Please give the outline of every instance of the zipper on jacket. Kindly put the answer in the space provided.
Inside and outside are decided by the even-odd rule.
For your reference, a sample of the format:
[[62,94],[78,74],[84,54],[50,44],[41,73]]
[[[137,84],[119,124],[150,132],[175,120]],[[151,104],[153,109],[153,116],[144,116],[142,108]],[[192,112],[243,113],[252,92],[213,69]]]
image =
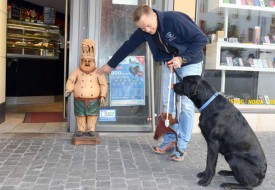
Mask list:
[[157,32],[158,36],[161,43],[164,47],[167,53],[170,53],[165,45],[162,41],[162,40],[158,31]]

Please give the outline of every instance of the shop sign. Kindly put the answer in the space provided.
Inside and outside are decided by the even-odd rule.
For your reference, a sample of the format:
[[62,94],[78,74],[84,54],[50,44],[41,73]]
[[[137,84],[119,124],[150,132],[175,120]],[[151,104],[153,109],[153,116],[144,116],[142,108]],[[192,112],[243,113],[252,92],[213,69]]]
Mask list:
[[138,0],[112,0],[112,3],[115,4],[130,5],[138,5]]
[[265,104],[271,105],[275,105],[275,101],[274,99],[268,100],[270,99],[262,99],[264,100],[258,99],[246,99],[248,100],[237,98],[229,98],[228,100],[233,104],[241,104],[256,105],[267,105]]
[[116,122],[116,109],[107,109],[101,108],[99,112],[99,114],[98,121],[101,122]]
[[145,105],[145,65],[144,67],[145,61],[145,56],[127,56],[116,68],[116,69],[111,72],[109,76],[110,88],[110,106],[126,106]]

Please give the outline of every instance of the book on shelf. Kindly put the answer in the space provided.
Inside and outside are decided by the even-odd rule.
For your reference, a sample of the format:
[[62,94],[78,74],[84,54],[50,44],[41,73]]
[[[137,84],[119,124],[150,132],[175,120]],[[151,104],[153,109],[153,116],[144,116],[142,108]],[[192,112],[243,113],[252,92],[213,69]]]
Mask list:
[[269,0],[269,3],[270,7],[275,7],[275,0]]
[[254,6],[260,6],[260,4],[259,0],[254,0]]
[[269,104],[270,102],[268,95],[264,95],[264,102],[265,104]]
[[269,36],[264,36],[265,42],[266,43],[270,44],[270,41]]
[[239,66],[244,66],[243,59],[242,58],[238,58]]
[[257,60],[258,66],[259,68],[263,68],[264,67],[263,64],[262,60],[260,59]]
[[253,61],[252,57],[251,59],[250,57],[249,60],[248,58],[244,64],[245,67],[251,67],[251,65]]
[[242,5],[242,1],[241,3],[242,0],[236,0],[236,5]]
[[266,7],[271,7],[269,3],[269,0],[263,0],[265,4]]
[[253,67],[258,67],[258,60],[257,59],[253,59],[252,63],[254,63],[250,66]]
[[262,62],[264,68],[268,68],[269,67],[266,59],[263,59]]
[[260,30],[260,26],[255,26],[254,33],[254,40],[253,40],[255,44],[259,44],[260,42],[260,35],[261,31]]
[[240,58],[236,57],[233,59],[233,66],[240,66],[239,59]]
[[227,65],[228,66],[233,66],[233,61],[232,57],[226,57]]
[[246,0],[246,4],[249,5],[254,6],[254,0]]
[[241,4],[244,5],[246,5],[246,0],[241,0]]
[[263,0],[259,0],[260,5],[261,7],[265,7],[266,5],[265,6],[265,1]]
[[223,3],[230,4],[236,4],[238,0],[223,0]]
[[269,36],[262,36],[261,39],[263,45],[271,44]]
[[269,68],[273,68],[273,62],[270,58],[267,62]]

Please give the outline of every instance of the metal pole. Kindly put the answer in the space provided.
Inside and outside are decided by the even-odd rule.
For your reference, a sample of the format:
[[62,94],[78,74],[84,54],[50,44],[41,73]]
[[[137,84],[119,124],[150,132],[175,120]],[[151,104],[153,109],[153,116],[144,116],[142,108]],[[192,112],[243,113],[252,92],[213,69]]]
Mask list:
[[223,93],[225,93],[225,82],[226,72],[227,71],[223,70],[221,72],[221,90],[219,90]]
[[67,41],[68,33],[68,0],[65,0],[65,24],[64,31],[65,29],[64,34],[64,66],[63,64],[64,68],[64,73],[63,77],[64,75],[63,88],[63,117],[66,118],[66,104],[65,87],[67,75],[66,70],[67,72],[67,50],[68,45]]
[[[228,10],[226,7],[224,10],[224,38],[227,38],[228,36]],[[220,91],[224,93],[225,91],[225,82],[226,72],[227,71],[223,70],[221,72],[221,89]]]
[[[154,64],[153,66],[154,61],[148,45],[147,43],[146,48],[146,53],[148,60],[149,65],[150,63],[149,69],[150,67],[150,81],[151,91],[150,95],[151,99],[151,110],[152,124],[152,128],[154,132],[155,130],[155,103],[154,92],[155,94],[154,89]],[[148,0],[147,2],[148,6],[152,7],[152,0]]]

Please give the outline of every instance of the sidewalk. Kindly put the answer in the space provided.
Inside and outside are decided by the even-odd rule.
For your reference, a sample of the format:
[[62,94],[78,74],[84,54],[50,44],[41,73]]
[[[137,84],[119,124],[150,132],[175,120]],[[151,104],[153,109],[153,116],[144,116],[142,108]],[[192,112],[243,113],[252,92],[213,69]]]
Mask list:
[[[152,147],[159,143],[154,141],[152,133],[100,133],[101,141],[100,145],[80,145],[76,146],[71,144],[71,140],[72,134],[68,133],[50,134],[3,134],[0,134],[0,190],[7,190],[17,189],[50,190],[75,189],[99,190],[116,189],[120,190],[124,189],[137,190],[147,189],[186,190],[196,190],[200,189],[211,190],[219,190],[219,185],[223,182],[234,182],[233,177],[223,177],[215,175],[211,184],[207,187],[201,187],[197,185],[197,179],[196,174],[204,170],[206,159],[206,144],[201,134],[193,134],[191,141],[189,145],[186,158],[183,162],[173,162],[169,160],[169,154],[163,155],[157,155],[152,152]],[[261,186],[254,189],[259,190],[265,189],[270,190],[275,189],[275,132],[262,132],[257,135],[266,154],[268,164],[268,168],[265,180]],[[217,172],[221,169],[228,169],[228,165],[220,155],[217,166]]]

